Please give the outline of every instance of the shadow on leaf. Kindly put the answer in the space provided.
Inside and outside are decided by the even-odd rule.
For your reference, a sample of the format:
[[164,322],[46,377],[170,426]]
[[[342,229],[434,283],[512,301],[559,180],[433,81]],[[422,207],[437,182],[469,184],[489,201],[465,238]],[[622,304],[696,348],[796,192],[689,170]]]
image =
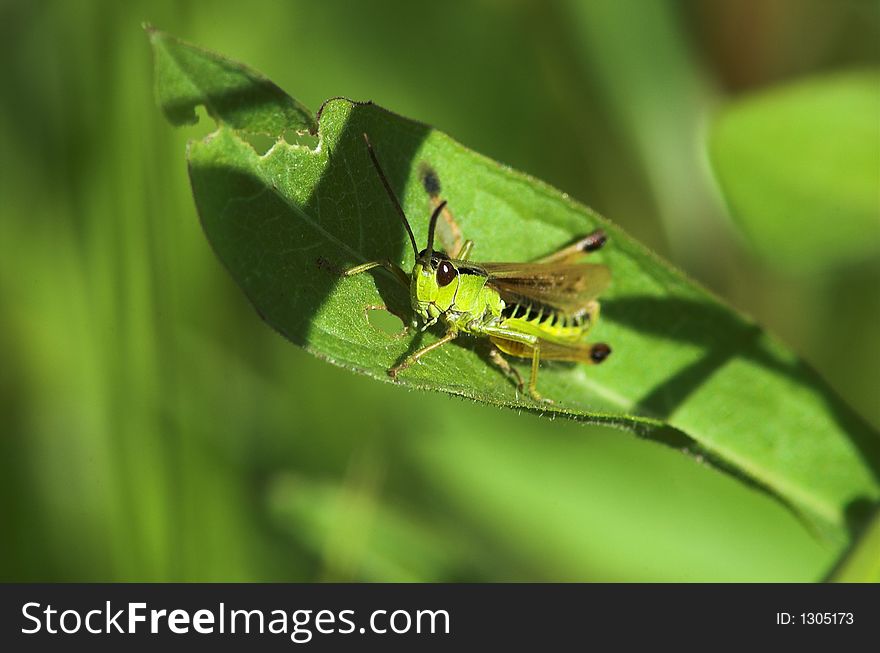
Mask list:
[[[297,345],[308,347],[312,320],[340,279],[341,271],[351,265],[374,259],[399,259],[408,239],[369,162],[362,134],[368,130],[378,148],[393,135],[383,118],[384,111],[371,105],[355,105],[347,122],[326,153],[327,164],[307,200],[300,205],[284,195],[271,183],[234,165],[190,163],[190,177],[202,225],[214,249],[265,321]],[[415,128],[408,131],[409,138],[401,138],[399,129],[393,133],[394,151],[381,159],[394,191],[400,194],[414,155],[426,133]],[[407,315],[407,293],[388,275],[379,270],[374,275],[379,292],[392,314]],[[354,193],[355,215],[349,203],[338,199]]]
[[880,479],[880,439],[868,423],[843,402],[821,377],[804,362],[798,358],[783,359],[769,348],[767,338],[761,328],[738,317],[722,306],[678,298],[636,297],[612,298],[603,302],[603,318],[664,338],[682,341],[701,346],[706,351],[700,359],[677,372],[639,399],[637,406],[638,412],[662,419],[668,418],[687,401],[688,397],[726,364],[737,358],[745,358],[778,374],[784,375],[797,384],[813,389],[825,402],[831,413],[867,462],[875,478]]

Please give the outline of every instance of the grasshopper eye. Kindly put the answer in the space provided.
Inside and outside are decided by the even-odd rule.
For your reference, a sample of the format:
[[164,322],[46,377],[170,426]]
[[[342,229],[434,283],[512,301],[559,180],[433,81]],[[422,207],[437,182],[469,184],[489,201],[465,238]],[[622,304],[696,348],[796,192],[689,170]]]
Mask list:
[[449,285],[454,280],[458,273],[454,266],[448,261],[442,261],[438,267],[436,275],[438,286],[443,287]]

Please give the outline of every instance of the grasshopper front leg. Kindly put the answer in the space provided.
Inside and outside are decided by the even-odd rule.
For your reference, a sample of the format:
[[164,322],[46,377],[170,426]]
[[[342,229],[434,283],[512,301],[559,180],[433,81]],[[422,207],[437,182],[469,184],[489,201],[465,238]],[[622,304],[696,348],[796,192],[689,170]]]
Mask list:
[[408,356],[399,364],[389,369],[387,373],[390,377],[395,378],[400,372],[416,362],[424,355],[431,351],[436,349],[453,340],[458,336],[458,332],[451,328],[442,338],[435,342],[420,349]]
[[409,289],[410,283],[410,276],[398,265],[388,260],[368,262],[348,269],[343,272],[343,276],[350,277],[378,267],[382,267],[391,272],[395,279],[405,287]]

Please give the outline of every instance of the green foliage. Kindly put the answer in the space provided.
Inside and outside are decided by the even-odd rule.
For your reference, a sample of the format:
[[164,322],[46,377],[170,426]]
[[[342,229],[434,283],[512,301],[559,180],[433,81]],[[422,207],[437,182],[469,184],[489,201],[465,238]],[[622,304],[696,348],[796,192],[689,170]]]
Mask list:
[[[527,260],[543,254],[601,224],[611,241],[597,258],[611,267],[615,278],[594,337],[613,345],[614,356],[600,367],[544,365],[539,380],[540,390],[557,403],[543,406],[517,394],[509,382],[487,363],[479,342],[445,347],[399,377],[401,385],[451,393],[492,404],[630,428],[646,436],[678,445],[773,492],[828,535],[842,540],[850,520],[877,498],[880,445],[875,433],[840,401],[812,371],[750,321],[734,312],[604,219],[550,187],[470,151],[442,133],[374,106],[337,98],[326,103],[317,118],[318,146],[297,142],[296,132],[314,123],[302,107],[256,73],[152,30],[159,102],[174,123],[190,119],[197,104],[204,104],[219,126],[208,138],[190,143],[188,157],[193,191],[205,231],[217,254],[264,319],[293,342],[330,362],[387,382],[385,370],[415,348],[435,340],[438,334],[389,333],[368,320],[369,307],[381,306],[409,321],[408,294],[382,273],[342,280],[338,271],[363,261],[385,258],[412,265],[407,240],[368,161],[361,134],[368,132],[420,241],[424,243],[429,202],[418,179],[424,164],[437,170],[448,202],[467,237],[476,240],[475,260]],[[254,149],[249,133],[267,133],[276,140],[265,154]]]
[[880,512],[875,512],[874,516],[864,529],[856,542],[838,564],[828,580],[843,583],[859,582],[880,583]]
[[878,189],[880,161],[880,71],[870,70],[819,77],[783,86],[735,102],[721,113],[713,128],[711,138],[712,163],[733,214],[756,247],[768,261],[801,270],[821,270],[838,263],[880,255],[880,193]]
[[[213,119],[171,130],[155,104],[150,46],[138,29],[144,19],[257,66],[313,110],[329,95],[370,98],[439,127],[473,149],[541,177],[595,208],[774,332],[815,367],[843,399],[878,428],[880,372],[880,258],[823,269],[821,275],[799,275],[742,252],[704,164],[706,115],[752,92],[810,76],[876,65],[880,23],[877,3],[790,2],[783,22],[759,3],[603,2],[404,3],[388,0],[359,3],[256,0],[248,3],[96,2],[5,3],[1,46],[6,92],[0,108],[0,345],[0,507],[6,536],[0,539],[0,579],[24,581],[218,581],[403,580],[808,581],[823,578],[845,546],[816,538],[779,500],[686,455],[610,427],[523,413],[437,393],[412,391],[328,364],[269,331],[215,256],[198,222],[184,156],[185,143],[214,129]],[[371,309],[370,324],[394,334],[400,318]],[[241,132],[262,153],[278,139]],[[315,143],[287,130],[289,142]]]
[[156,97],[167,118],[175,125],[193,124],[199,121],[194,111],[195,106],[204,105],[214,119],[230,128],[252,134],[278,135],[287,129],[304,130],[313,129],[315,124],[309,110],[291,98],[273,83],[255,71],[223,58],[189,48],[176,47],[175,42],[158,33],[149,25],[144,26],[155,48],[155,79],[162,81],[155,86]]

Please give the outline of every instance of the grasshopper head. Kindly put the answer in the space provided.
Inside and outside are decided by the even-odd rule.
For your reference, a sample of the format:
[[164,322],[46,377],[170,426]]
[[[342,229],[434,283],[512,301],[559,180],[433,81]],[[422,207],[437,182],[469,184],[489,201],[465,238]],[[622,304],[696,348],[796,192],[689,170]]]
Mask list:
[[[395,195],[366,133],[363,133],[370,159],[408,235],[416,260],[411,277],[411,301],[415,314],[424,322],[425,328],[435,323],[443,313],[454,305],[455,295],[458,285],[458,271],[446,255],[441,252],[434,252],[433,245],[437,220],[447,204],[445,200],[436,204],[429,221],[427,247],[419,253],[413,232],[399,201]],[[435,179],[432,187],[437,186],[434,191],[440,191]]]
[[417,259],[413,270],[411,286],[411,298],[413,309],[424,324],[429,325],[435,323],[442,313],[453,306],[458,282],[458,271],[450,260],[448,256],[441,252],[433,252],[429,255],[423,250]]

